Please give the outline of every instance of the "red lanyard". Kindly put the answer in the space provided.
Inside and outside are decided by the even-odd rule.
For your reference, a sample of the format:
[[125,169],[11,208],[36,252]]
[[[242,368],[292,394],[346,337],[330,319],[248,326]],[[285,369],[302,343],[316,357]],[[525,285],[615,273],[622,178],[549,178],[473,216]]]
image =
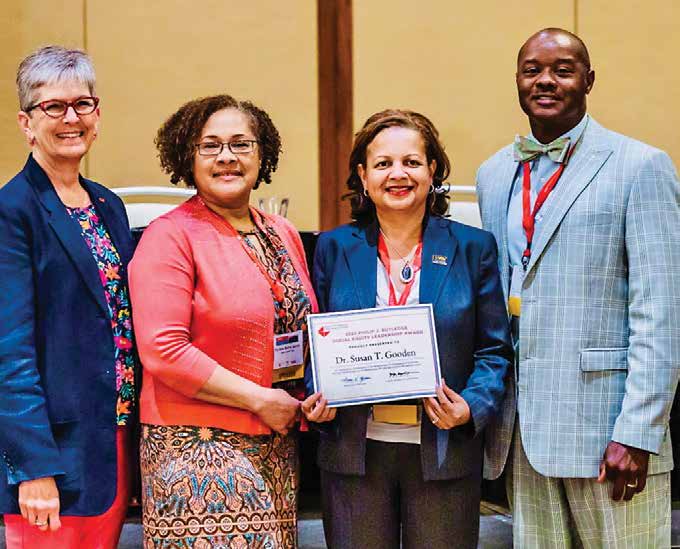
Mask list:
[[415,282],[417,273],[420,270],[422,262],[422,242],[419,243],[414,254],[412,266],[414,273],[412,280],[406,284],[398,302],[396,298],[396,293],[393,286],[390,274],[391,271],[389,255],[384,237],[380,233],[378,241],[378,251],[380,260],[386,270],[389,289],[389,297],[388,306],[398,306],[405,305],[408,297]]
[[[265,266],[255,252],[246,242],[244,237],[239,234],[238,239],[245,251],[258,268],[269,285],[274,298],[280,305],[280,313],[283,309],[282,306],[285,298],[284,287],[281,281],[280,274],[277,278],[272,278]],[[258,228],[267,239],[266,230],[262,225],[258,215],[253,215],[253,220]]]
[[[205,208],[215,215],[238,239],[242,247],[249,257],[258,268],[270,287],[273,297],[280,305],[279,313],[283,312],[283,304],[285,297],[284,287],[281,281],[280,276],[276,278],[272,278],[260,259],[252,248],[245,242],[245,238],[241,235],[223,218],[208,208],[199,196],[199,199]],[[266,234],[266,228],[262,226],[261,220],[258,214],[255,210],[251,210],[253,219],[255,224],[268,241]]]
[[526,237],[527,243],[521,259],[525,272],[531,257],[531,249],[535,228],[535,218],[538,212],[558,182],[575,147],[570,148],[563,163],[560,164],[557,169],[539,191],[532,211],[531,206],[531,170],[529,162],[523,162],[523,185],[522,190],[523,194],[522,198],[523,210],[522,223]]

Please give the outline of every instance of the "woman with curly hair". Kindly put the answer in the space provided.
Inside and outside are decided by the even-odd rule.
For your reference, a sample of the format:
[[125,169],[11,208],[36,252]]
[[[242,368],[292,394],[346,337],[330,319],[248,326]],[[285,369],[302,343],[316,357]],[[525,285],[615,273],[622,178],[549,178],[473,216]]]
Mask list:
[[[247,101],[239,101],[225,94],[187,102],[161,126],[156,139],[161,165],[175,183],[182,182],[197,189],[197,195],[152,223],[145,231],[130,267],[131,292],[135,306],[134,319],[145,378],[140,401],[144,547],[296,547],[297,452],[295,430],[301,414],[302,373],[307,344],[306,314],[317,310],[299,234],[286,219],[249,207],[250,193],[262,182],[268,183],[277,167],[281,144],[279,134],[267,113]],[[324,420],[327,413],[322,399],[314,394],[304,402],[312,420]]]

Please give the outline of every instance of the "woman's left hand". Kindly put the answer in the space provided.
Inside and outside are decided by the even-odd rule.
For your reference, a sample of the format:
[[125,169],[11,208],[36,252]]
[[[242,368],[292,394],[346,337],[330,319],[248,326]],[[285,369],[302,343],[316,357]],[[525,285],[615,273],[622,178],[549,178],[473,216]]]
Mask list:
[[336,408],[331,408],[327,407],[327,401],[323,398],[321,393],[317,392],[306,398],[301,404],[301,408],[307,420],[319,423],[331,421],[336,417]]
[[439,429],[450,429],[457,426],[466,424],[471,418],[471,414],[470,409],[466,401],[458,394],[446,385],[445,380],[442,378],[442,383],[436,388],[437,398],[429,398],[423,399],[424,408],[431,422]]

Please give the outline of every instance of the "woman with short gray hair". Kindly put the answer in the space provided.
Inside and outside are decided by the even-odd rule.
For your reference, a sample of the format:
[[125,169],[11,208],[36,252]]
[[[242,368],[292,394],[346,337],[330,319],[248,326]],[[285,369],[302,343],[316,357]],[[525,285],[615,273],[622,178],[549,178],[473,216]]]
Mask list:
[[0,391],[0,448],[5,465],[0,472],[0,513],[4,513],[7,548],[116,548],[130,497],[130,425],[135,419],[137,358],[135,353],[127,281],[127,266],[134,248],[123,203],[112,191],[79,175],[81,160],[97,137],[100,113],[92,61],[83,51],[48,45],[25,58],[19,66],[16,79],[20,108],[17,120],[31,150],[24,168],[0,190]]

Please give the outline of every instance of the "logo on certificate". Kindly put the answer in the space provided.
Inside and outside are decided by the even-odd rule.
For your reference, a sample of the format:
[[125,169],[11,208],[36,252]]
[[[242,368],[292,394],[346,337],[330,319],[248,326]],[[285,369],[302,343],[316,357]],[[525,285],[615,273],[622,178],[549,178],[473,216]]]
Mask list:
[[325,337],[330,334],[330,331],[326,330],[323,326],[321,326],[318,331],[319,335],[320,335],[323,337]]

